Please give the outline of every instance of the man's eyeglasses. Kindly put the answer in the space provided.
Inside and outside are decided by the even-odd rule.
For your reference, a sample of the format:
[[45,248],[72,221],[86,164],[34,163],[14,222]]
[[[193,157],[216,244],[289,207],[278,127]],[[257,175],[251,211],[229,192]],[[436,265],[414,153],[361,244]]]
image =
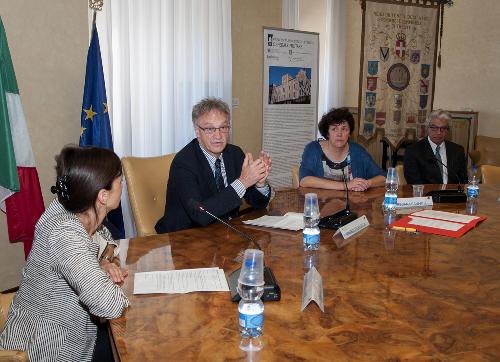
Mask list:
[[196,126],[201,129],[205,134],[214,134],[218,129],[220,133],[228,133],[230,129],[230,126],[228,125],[215,128],[216,127],[207,127],[205,128],[198,125]]
[[431,130],[434,132],[439,132],[437,131],[444,132],[449,130],[449,126],[447,126],[439,127],[434,125],[430,125],[429,128]]

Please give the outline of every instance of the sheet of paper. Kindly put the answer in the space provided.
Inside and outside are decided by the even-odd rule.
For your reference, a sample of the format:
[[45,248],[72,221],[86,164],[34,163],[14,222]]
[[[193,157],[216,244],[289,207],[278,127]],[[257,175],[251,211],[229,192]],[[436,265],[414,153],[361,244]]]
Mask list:
[[218,268],[200,268],[198,269],[190,269],[163,271],[136,273],[134,277],[134,294],[167,293],[171,294],[176,293],[186,293],[200,291],[230,291],[223,270]]
[[411,220],[408,224],[413,225],[430,227],[445,230],[456,231],[465,225],[464,224],[451,222],[440,220],[424,218],[418,217],[410,216]]
[[251,220],[247,220],[243,221],[244,224],[258,226],[276,228],[296,231],[304,228],[303,217],[302,213],[289,212],[282,216],[263,216],[259,218]]
[[303,285],[302,298],[301,311],[303,311],[312,300],[318,305],[322,312],[324,312],[323,292],[322,277],[314,266],[305,274]]
[[425,210],[414,213],[413,216],[424,217],[445,220],[463,223],[468,223],[471,221],[479,218],[478,216],[474,216],[454,213],[441,211],[429,210]]

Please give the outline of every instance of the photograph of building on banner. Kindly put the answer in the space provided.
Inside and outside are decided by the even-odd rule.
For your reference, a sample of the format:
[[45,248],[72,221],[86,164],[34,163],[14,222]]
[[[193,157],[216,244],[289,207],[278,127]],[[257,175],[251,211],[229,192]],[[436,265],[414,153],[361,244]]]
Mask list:
[[426,5],[396,2],[391,3],[366,0],[366,6],[363,12],[363,23],[360,82],[358,102],[359,110],[359,136],[367,140],[375,136],[376,132],[381,132],[393,149],[405,139],[418,139],[425,136],[425,119],[432,109],[437,45],[439,9],[437,5]]

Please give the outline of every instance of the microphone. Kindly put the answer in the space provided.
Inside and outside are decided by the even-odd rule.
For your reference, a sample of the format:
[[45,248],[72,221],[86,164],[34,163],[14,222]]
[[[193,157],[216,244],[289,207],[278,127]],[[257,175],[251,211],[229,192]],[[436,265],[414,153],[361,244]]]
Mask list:
[[[281,291],[277,281],[270,267],[264,266],[264,291],[261,300],[264,301],[279,301],[281,298]],[[260,246],[250,235],[218,217],[203,207],[198,201],[191,199],[188,203],[190,207],[205,213],[242,236],[256,246],[257,250],[262,250]],[[234,302],[238,302],[242,299],[237,290],[239,276],[241,268],[238,268],[227,277],[231,295],[231,300]]]
[[438,164],[441,165],[446,168],[448,174],[450,172],[450,170],[454,177],[455,176],[458,181],[458,191],[463,192],[464,192],[464,188],[462,184],[461,180],[458,174],[455,170],[451,169],[445,164],[435,156],[429,158],[430,161],[433,161]]
[[250,235],[239,229],[229,223],[218,217],[209,211],[204,208],[201,204],[193,199],[191,199],[189,203],[196,209],[203,212],[207,214],[224,225],[242,236],[247,240],[251,242],[254,246],[255,245],[258,250],[262,250],[260,246]]
[[457,172],[449,167],[436,157],[432,156],[433,157],[429,157],[428,161],[433,162],[446,168],[447,172],[451,172],[456,178],[458,181],[458,188],[456,189],[435,190],[427,192],[425,196],[431,196],[434,203],[459,203],[466,202],[467,198],[464,192],[464,188],[462,184],[461,180]]
[[334,214],[321,218],[320,221],[319,226],[325,228],[333,229],[337,229],[349,223],[357,218],[357,214],[351,211],[350,212],[349,195],[347,184],[347,179],[345,174],[344,169],[347,165],[347,161],[345,160],[339,163],[333,162],[329,160],[323,153],[322,158],[330,168],[337,170],[341,169],[346,193],[346,205],[344,209]]

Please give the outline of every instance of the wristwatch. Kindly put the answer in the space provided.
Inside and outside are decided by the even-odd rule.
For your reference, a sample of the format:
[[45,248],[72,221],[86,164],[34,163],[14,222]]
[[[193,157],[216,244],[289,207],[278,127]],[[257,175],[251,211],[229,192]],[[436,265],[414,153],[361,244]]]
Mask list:
[[106,255],[102,257],[101,256],[101,261],[106,260],[111,263],[113,258],[113,256],[111,255]]

